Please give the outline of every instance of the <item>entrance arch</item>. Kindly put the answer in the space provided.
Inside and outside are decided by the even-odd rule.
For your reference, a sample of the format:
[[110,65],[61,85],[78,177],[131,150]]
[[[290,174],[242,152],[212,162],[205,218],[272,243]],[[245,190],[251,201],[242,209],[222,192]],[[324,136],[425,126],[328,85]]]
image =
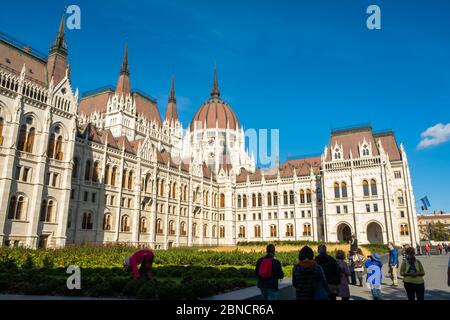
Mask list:
[[337,237],[339,242],[344,242],[348,243],[351,239],[351,233],[352,235],[351,228],[347,223],[340,223],[337,228]]
[[384,243],[383,239],[383,235],[382,228],[380,224],[376,222],[370,222],[367,226],[367,239],[370,244],[382,244]]

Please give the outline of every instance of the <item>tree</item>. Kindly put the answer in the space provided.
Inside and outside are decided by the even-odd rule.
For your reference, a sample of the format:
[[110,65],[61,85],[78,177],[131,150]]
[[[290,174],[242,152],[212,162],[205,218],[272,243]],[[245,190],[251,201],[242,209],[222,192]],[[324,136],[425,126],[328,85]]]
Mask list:
[[446,241],[450,240],[450,230],[447,226],[440,222],[436,222],[431,224],[431,236],[432,240],[437,241]]

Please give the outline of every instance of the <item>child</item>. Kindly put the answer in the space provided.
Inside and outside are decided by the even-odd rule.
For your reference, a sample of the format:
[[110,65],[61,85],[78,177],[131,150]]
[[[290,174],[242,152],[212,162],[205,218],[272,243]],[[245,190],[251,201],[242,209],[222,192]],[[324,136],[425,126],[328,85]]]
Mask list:
[[382,274],[382,267],[381,258],[379,254],[375,253],[367,257],[369,258],[365,263],[365,267],[367,271],[367,276],[366,281],[367,287],[371,290],[372,294],[374,300],[382,300],[381,290]]

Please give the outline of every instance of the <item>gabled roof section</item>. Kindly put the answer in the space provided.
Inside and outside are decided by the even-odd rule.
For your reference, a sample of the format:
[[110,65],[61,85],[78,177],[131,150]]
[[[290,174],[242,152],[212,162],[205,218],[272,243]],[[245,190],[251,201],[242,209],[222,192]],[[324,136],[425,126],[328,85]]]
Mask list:
[[382,147],[384,150],[389,156],[389,160],[392,161],[397,161],[402,160],[400,151],[397,144],[394,133],[393,131],[384,131],[386,132],[382,132],[374,133],[374,137],[376,140],[380,140]]
[[125,152],[132,154],[136,154],[136,153],[132,145],[126,136],[122,136],[115,138],[115,140],[117,144],[120,149],[125,148]]
[[84,94],[79,104],[78,109],[78,113],[86,115],[89,115],[95,112],[106,113],[108,101],[110,97],[112,97],[114,93],[113,87],[104,87],[99,89],[98,89]]

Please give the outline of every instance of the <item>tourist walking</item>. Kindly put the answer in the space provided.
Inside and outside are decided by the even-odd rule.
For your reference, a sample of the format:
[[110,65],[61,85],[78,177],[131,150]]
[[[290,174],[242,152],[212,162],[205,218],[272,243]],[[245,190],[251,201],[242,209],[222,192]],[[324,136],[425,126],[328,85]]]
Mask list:
[[354,268],[355,274],[358,279],[359,283],[359,286],[362,287],[363,280],[364,264],[365,258],[360,248],[358,248],[356,254],[355,253],[352,257],[352,259],[354,263]]
[[415,256],[415,252],[414,248],[408,248],[407,253],[407,257],[405,261],[403,261],[401,266],[400,271],[401,276],[403,276],[404,286],[409,300],[424,300],[424,294],[425,290],[424,279],[425,272],[422,264]]
[[443,250],[443,246],[440,242],[437,246],[437,247],[439,254],[440,255],[441,255]]
[[389,268],[389,272],[392,282],[392,287],[397,287],[398,285],[398,278],[397,276],[399,264],[398,255],[398,251],[395,247],[392,241],[388,243],[389,253],[389,265],[388,263]]
[[356,252],[358,248],[358,241],[355,235],[354,234],[351,236],[350,245],[350,251]]
[[369,256],[365,263],[365,267],[367,271],[366,284],[372,294],[374,300],[382,300],[381,288],[382,280],[382,266],[380,254],[374,253]]
[[292,283],[296,291],[296,300],[329,300],[327,286],[323,269],[318,265],[314,259],[314,254],[312,249],[305,245],[299,252],[299,260],[298,264],[294,265],[292,279]]
[[447,255],[450,251],[450,244],[448,243],[446,243],[445,246],[445,251]]
[[315,257],[315,260],[323,269],[328,286],[328,293],[330,300],[336,300],[337,295],[339,294],[340,274],[340,269],[335,259],[331,256],[327,254],[327,250],[326,245],[322,244],[318,246],[318,256]]
[[131,256],[126,258],[124,264],[124,270],[129,272],[130,271],[132,272],[132,276],[136,279],[142,278],[150,281],[155,282],[152,270],[152,266],[155,256],[152,250],[148,248],[144,248],[137,251]]
[[266,300],[278,300],[278,283],[280,279],[283,279],[284,275],[281,264],[275,257],[275,247],[273,244],[269,244],[266,248],[266,255],[258,260],[256,264],[256,270],[255,268],[257,279],[257,287],[260,288],[262,296]]
[[427,243],[425,246],[425,251],[427,256],[430,256],[430,251],[431,249],[429,245]]
[[350,291],[349,287],[348,278],[350,275],[350,271],[348,266],[345,260],[346,259],[345,254],[345,252],[341,250],[337,250],[335,258],[340,270],[340,274],[339,295],[342,300],[349,300],[350,298]]

